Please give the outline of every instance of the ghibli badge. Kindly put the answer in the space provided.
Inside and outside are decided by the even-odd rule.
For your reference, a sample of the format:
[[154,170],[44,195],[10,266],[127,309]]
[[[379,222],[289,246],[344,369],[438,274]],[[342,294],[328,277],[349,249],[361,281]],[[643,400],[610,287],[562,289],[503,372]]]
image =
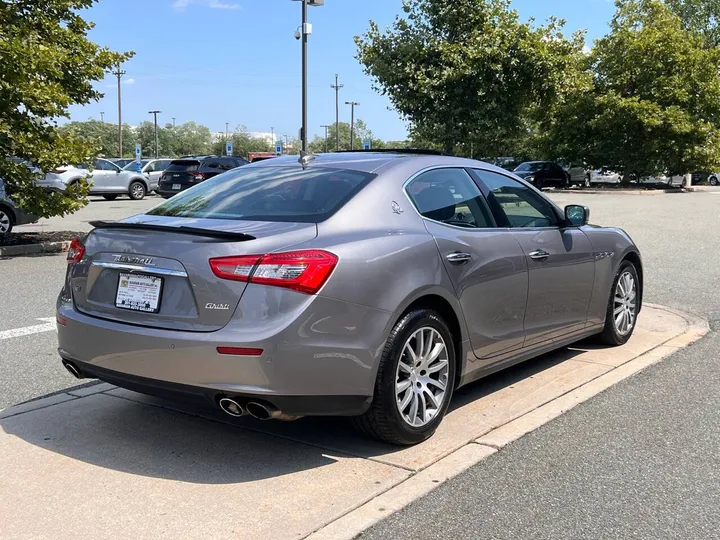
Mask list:
[[224,304],[208,303],[205,305],[205,309],[210,310],[227,310],[231,309],[229,304]]

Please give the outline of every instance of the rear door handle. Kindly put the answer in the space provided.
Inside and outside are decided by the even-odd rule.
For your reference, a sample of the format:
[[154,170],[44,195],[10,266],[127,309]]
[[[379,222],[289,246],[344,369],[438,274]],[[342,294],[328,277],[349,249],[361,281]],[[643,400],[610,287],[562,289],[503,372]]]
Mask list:
[[535,250],[529,253],[529,255],[531,259],[538,261],[543,261],[547,259],[550,255],[547,251],[543,250]]
[[450,262],[456,264],[461,264],[467,262],[471,259],[471,254],[466,253],[454,252],[446,255],[446,259]]

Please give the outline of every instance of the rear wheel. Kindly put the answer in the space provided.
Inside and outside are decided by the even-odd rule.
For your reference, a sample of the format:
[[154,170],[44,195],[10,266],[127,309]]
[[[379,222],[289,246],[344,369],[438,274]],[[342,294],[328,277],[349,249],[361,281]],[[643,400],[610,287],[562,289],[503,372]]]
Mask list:
[[406,314],[396,325],[387,341],[381,359],[375,386],[373,402],[365,414],[353,419],[355,427],[366,435],[392,444],[409,445],[420,443],[433,434],[445,415],[452,395],[456,364],[456,356],[451,331],[438,313],[427,309],[417,309]]
[[710,176],[709,182],[711,186],[718,186],[720,182],[719,182],[717,177],[716,176],[712,176],[711,178]]
[[13,214],[9,210],[4,207],[0,206],[0,238],[8,234],[12,231],[14,223],[14,219]]
[[607,307],[605,326],[599,337],[603,343],[614,346],[626,343],[634,333],[639,307],[639,298],[640,284],[636,268],[630,261],[624,261],[616,273]]
[[113,200],[117,199],[118,195],[116,194],[106,194],[108,195],[103,195],[103,198],[109,201],[113,201]]
[[591,180],[590,175],[585,176],[584,185],[586,188],[590,188],[591,186]]
[[129,196],[132,200],[142,200],[146,194],[146,190],[145,185],[139,181],[135,181],[130,184],[128,192]]

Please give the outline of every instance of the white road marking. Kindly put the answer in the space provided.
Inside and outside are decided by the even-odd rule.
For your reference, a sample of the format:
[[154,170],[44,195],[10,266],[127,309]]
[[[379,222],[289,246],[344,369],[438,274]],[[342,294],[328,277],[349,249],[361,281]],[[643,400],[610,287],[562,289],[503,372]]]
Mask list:
[[52,331],[56,331],[56,325],[55,318],[37,318],[37,320],[45,322],[45,324],[29,326],[25,327],[2,331],[0,331],[0,340],[8,339]]

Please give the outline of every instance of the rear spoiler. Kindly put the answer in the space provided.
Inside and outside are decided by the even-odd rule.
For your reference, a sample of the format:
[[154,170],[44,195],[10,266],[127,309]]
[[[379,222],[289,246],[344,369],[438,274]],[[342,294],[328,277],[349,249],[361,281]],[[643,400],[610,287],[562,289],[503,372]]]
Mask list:
[[177,234],[183,234],[208,237],[222,240],[233,241],[244,241],[255,240],[254,236],[240,232],[212,230],[199,228],[182,226],[178,227],[151,223],[106,221],[101,220],[88,222],[96,229],[124,229],[145,230],[169,232]]

